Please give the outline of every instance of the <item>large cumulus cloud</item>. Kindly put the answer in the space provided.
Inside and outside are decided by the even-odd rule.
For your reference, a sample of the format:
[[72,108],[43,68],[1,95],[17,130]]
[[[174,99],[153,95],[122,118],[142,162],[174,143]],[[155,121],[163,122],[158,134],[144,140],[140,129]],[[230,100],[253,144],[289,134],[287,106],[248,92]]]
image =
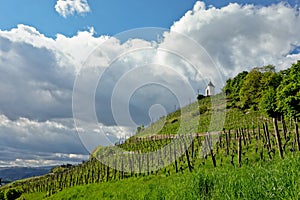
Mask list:
[[280,69],[289,67],[300,55],[290,55],[293,50],[300,45],[300,37],[299,32],[300,26],[299,13],[298,8],[294,8],[285,3],[281,3],[265,7],[250,5],[240,5],[236,3],[232,3],[222,8],[208,7],[202,2],[197,2],[192,10],[187,12],[182,18],[171,27],[171,31],[181,32],[194,39],[205,48],[224,72],[225,76],[233,75],[242,70],[249,69],[252,67],[272,64],[276,65]]

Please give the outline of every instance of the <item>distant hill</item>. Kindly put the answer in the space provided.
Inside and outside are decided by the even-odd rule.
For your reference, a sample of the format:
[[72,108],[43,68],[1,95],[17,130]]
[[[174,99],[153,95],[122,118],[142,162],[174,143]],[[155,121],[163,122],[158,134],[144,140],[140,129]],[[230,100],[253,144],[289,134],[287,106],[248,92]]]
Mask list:
[[49,173],[53,166],[47,166],[43,167],[6,167],[0,168],[0,178],[2,178],[2,182],[4,183],[27,178],[35,176],[40,176]]

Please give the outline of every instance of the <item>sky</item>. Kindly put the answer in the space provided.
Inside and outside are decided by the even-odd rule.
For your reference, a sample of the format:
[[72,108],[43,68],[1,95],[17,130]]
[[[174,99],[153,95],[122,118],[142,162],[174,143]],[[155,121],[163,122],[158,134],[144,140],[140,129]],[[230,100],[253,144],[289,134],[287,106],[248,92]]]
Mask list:
[[88,158],[89,153],[98,145],[106,145],[119,139],[133,134],[136,127],[142,124],[146,125],[179,107],[194,101],[197,92],[203,93],[206,83],[212,81],[219,92],[227,79],[244,70],[249,70],[254,67],[271,64],[276,66],[277,70],[286,69],[300,58],[300,24],[298,0],[280,1],[244,0],[234,1],[209,0],[205,1],[179,0],[126,1],[78,0],[51,0],[47,1],[33,0],[12,0],[3,2],[0,11],[0,167],[9,166],[32,166],[53,165],[67,163],[76,163]]

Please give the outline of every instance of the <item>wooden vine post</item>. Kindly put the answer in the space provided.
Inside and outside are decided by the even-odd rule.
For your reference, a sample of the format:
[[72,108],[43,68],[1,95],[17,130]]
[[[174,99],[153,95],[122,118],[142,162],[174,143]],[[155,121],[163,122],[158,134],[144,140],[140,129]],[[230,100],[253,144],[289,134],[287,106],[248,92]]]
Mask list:
[[300,151],[300,145],[299,138],[298,123],[298,119],[299,118],[295,117],[295,128],[296,140],[298,151]]
[[208,146],[209,152],[210,152],[213,164],[214,167],[216,167],[216,161],[215,156],[213,152],[212,146],[211,145],[211,141],[209,133],[207,137],[205,137],[206,145]]
[[241,160],[242,150],[242,146],[241,135],[239,135],[238,140],[238,166],[241,167]]
[[273,122],[274,126],[275,135],[277,143],[277,145],[279,153],[281,159],[283,159],[283,152],[282,147],[280,134],[279,133],[277,119],[275,118],[273,118]]
[[174,151],[173,149],[174,154],[175,166],[176,173],[178,173],[177,159],[176,150],[176,146],[175,145],[177,144],[174,144]]
[[230,135],[229,137],[230,131],[228,134],[224,131],[226,142],[226,156],[230,155],[229,154],[229,139]]
[[285,122],[284,117],[285,116],[281,115],[281,121],[283,129],[283,133],[285,141],[287,141],[287,128]]
[[187,146],[185,140],[184,141],[185,137],[183,140],[184,148],[187,160],[188,164],[189,171],[192,172],[193,167],[192,166],[190,160]]
[[270,139],[269,131],[268,130],[268,125],[266,121],[263,125],[265,137],[266,138],[266,142],[268,149],[269,153],[271,151],[272,147]]

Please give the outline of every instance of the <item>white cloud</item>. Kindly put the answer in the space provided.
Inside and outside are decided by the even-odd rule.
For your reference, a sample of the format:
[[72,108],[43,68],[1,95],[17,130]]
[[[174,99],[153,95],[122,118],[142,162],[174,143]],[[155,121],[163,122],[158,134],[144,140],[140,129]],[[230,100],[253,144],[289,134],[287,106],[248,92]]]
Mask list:
[[43,122],[36,121],[25,118],[20,118],[17,120],[9,120],[5,115],[0,115],[0,159],[1,161],[0,166],[8,165],[21,166],[54,165],[52,164],[71,162],[69,163],[79,162],[83,159],[88,159],[88,154],[82,145],[73,125],[72,119],[60,119],[54,120],[54,119]]
[[81,14],[82,14],[90,12],[90,8],[88,4],[87,0],[57,0],[55,7],[55,10],[62,16],[66,18],[68,16],[76,14],[74,13]]
[[[300,17],[297,8],[293,8],[283,3],[262,7],[251,5],[242,6],[236,3],[232,3],[227,6],[220,8],[211,7],[207,8],[203,2],[197,2],[193,10],[188,12],[177,22],[171,27],[171,31],[182,33],[187,35],[195,40],[206,49],[216,63],[220,66],[226,77],[231,76],[243,70],[249,69],[256,66],[261,66],[269,64],[274,64],[280,69],[288,67],[296,61],[295,57],[288,54],[293,50],[294,46],[300,46]],[[177,45],[175,41],[173,45]]]

